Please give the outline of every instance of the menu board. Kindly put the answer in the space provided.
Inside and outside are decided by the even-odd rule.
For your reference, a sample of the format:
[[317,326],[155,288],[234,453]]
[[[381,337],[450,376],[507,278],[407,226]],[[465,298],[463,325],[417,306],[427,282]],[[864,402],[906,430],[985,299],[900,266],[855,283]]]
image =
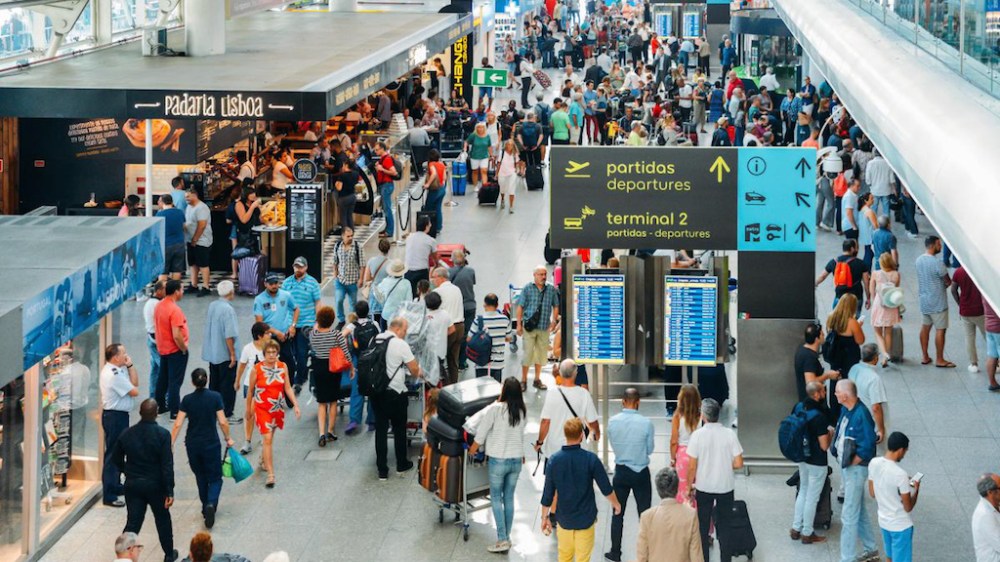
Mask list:
[[320,184],[313,185],[289,185],[286,190],[287,208],[287,222],[290,240],[295,241],[315,241],[320,239],[319,225],[321,200]]
[[625,275],[574,275],[572,295],[573,309],[573,339],[574,359],[580,363],[603,364],[625,364],[625,318],[624,314],[625,296]]
[[718,300],[718,278],[713,276],[698,277],[686,276],[665,276],[664,291],[664,363],[668,365],[717,365],[716,356]]

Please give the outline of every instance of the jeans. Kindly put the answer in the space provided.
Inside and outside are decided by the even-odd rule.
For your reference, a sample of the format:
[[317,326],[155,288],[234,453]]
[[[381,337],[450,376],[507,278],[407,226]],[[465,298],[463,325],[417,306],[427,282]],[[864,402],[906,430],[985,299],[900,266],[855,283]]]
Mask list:
[[422,208],[425,211],[432,211],[435,213],[434,218],[434,224],[433,229],[435,233],[440,233],[443,226],[443,211],[442,207],[446,194],[446,188],[443,186],[437,189],[427,191],[427,196]]
[[190,467],[195,477],[199,496],[202,506],[202,514],[208,505],[218,506],[219,499],[223,483],[221,467],[222,451],[220,444],[217,440],[213,443],[186,443],[186,449]]
[[[732,511],[734,496],[734,491],[718,494],[708,493],[696,489],[697,512],[703,552],[704,562],[709,562],[710,547],[709,538],[713,509],[717,507],[716,528],[726,528],[724,522]],[[720,540],[720,562],[731,562],[731,555],[726,547],[726,543]]]
[[891,218],[892,214],[890,207],[890,196],[874,196],[873,199],[872,208],[876,215],[877,216],[885,215]]
[[[296,341],[299,333],[297,329],[295,337],[286,337],[284,342],[278,342],[280,346],[279,353],[279,361],[285,363],[293,380],[293,384],[298,383],[297,378],[297,356]],[[307,348],[308,350],[308,340],[306,339]]]
[[857,542],[860,535],[864,551],[876,550],[877,546],[867,509],[865,497],[867,492],[868,466],[854,465],[841,469],[845,495],[842,511],[842,525],[840,545],[841,557],[841,562],[853,562],[860,553],[857,549]]
[[408,467],[406,433],[407,411],[407,399],[406,395],[394,393],[390,391],[380,396],[372,396],[371,403],[375,411],[375,439],[376,461],[379,476],[384,477],[388,475],[388,429],[392,428],[397,471],[402,471]]
[[881,530],[886,557],[894,562],[912,562],[912,546],[914,527],[912,526],[904,530],[895,532],[891,531]]
[[799,531],[805,536],[810,536],[814,534],[814,524],[817,507],[821,492],[824,485],[827,473],[827,467],[813,465],[800,461],[799,466],[800,483],[799,492],[796,498],[792,529]]
[[[351,391],[349,411],[350,422],[360,425],[362,422],[362,414],[364,409],[366,397],[359,393],[358,384],[358,376],[356,375],[351,381]],[[367,411],[366,424],[374,424],[374,415],[370,402]],[[357,358],[351,357],[356,371],[357,365]]]
[[158,536],[161,547],[166,555],[170,555],[173,551],[174,546],[171,515],[165,505],[166,494],[161,484],[142,480],[134,482],[127,482],[124,491],[127,513],[127,521],[123,531],[139,534],[143,526],[147,505],[153,513]]
[[621,513],[612,516],[611,531],[611,553],[613,558],[621,558],[621,546],[625,512],[630,492],[635,495],[637,512],[639,516],[650,507],[652,494],[650,472],[648,467],[637,473],[624,465],[616,465],[612,484],[616,495],[621,505]]
[[236,370],[235,366],[230,367],[229,361],[221,363],[209,365],[210,378],[209,379],[209,389],[220,393],[223,399],[224,415],[228,418],[233,416],[233,412],[236,396],[236,392],[233,386],[235,380]]
[[915,219],[916,213],[916,203],[911,197],[903,196],[901,199],[903,204],[902,209],[904,226],[907,232],[916,235],[920,233]]
[[518,478],[522,468],[522,458],[497,458],[489,457],[488,462],[488,471],[493,513],[497,528],[497,541],[509,541],[514,516],[515,500],[515,490]]
[[[335,281],[335,311],[338,321],[346,323],[346,315],[350,313],[354,312],[357,299],[358,287],[357,283],[344,283],[337,279]],[[346,297],[347,307],[344,306]]]
[[160,370],[161,362],[161,358],[156,346],[155,340],[152,336],[147,336],[147,345],[150,355],[150,373],[149,394],[149,398],[156,398],[156,391]]
[[[286,362],[291,375],[293,384],[300,385],[304,384],[308,379],[308,358],[310,349],[309,338],[309,333],[312,327],[297,327],[296,332],[294,337],[285,339],[289,347],[289,351],[293,357],[293,362]],[[285,346],[283,344],[282,352]]]
[[161,371],[166,377],[160,376],[157,381],[156,400],[161,409],[169,409],[171,416],[175,417],[179,409],[179,396],[188,360],[188,353],[183,353],[179,351],[161,356]]
[[393,210],[394,204],[393,193],[396,186],[391,182],[379,184],[378,188],[381,199],[381,206],[385,217],[386,227],[385,233],[391,237],[394,232],[394,223]]
[[820,183],[817,190],[816,203],[816,225],[822,224],[832,228],[834,224],[834,219],[838,205],[830,183],[825,181]]
[[112,502],[116,500],[123,494],[123,488],[121,482],[121,473],[111,458],[113,447],[119,437],[129,426],[129,413],[124,411],[104,410],[102,414],[102,426],[104,433],[105,448],[104,463],[102,475],[103,491],[103,502]]
[[943,263],[946,268],[957,268],[960,264],[958,260],[952,251],[947,244],[942,243],[942,257]]

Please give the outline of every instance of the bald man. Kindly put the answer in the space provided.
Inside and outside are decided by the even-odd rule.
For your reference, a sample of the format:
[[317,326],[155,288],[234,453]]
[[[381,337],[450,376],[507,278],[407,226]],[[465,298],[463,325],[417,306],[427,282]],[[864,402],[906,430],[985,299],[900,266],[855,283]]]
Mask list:
[[605,554],[605,559],[614,562],[621,561],[621,544],[624,520],[624,514],[630,492],[635,495],[636,507],[639,516],[650,507],[651,499],[650,456],[653,452],[655,431],[651,421],[639,413],[640,395],[638,389],[630,387],[626,389],[622,402],[622,411],[610,419],[607,428],[608,439],[615,454],[616,463],[612,483],[615,493],[623,509],[612,517],[611,537],[612,541],[611,551]]

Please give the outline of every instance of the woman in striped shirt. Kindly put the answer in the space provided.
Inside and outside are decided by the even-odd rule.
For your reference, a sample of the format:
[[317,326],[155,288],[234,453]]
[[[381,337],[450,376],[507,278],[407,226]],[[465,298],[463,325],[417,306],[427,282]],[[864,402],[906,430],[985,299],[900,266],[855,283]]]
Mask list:
[[499,553],[506,552],[511,548],[510,535],[514,514],[514,500],[516,484],[524,461],[526,416],[526,410],[520,383],[516,378],[511,377],[504,380],[500,396],[497,401],[486,408],[482,414],[475,433],[475,441],[469,450],[469,455],[473,457],[485,441],[493,512],[497,527],[498,541],[486,549],[490,552]]
[[333,328],[336,317],[332,307],[324,306],[316,312],[317,323],[309,336],[312,359],[313,394],[318,404],[319,447],[324,447],[328,441],[336,441],[337,437],[334,432],[336,417],[336,403],[340,397],[341,379],[346,372],[350,376],[350,370],[334,373],[329,371],[329,359],[332,348],[339,347],[343,352],[345,358],[350,358],[350,352],[346,339],[339,330]]

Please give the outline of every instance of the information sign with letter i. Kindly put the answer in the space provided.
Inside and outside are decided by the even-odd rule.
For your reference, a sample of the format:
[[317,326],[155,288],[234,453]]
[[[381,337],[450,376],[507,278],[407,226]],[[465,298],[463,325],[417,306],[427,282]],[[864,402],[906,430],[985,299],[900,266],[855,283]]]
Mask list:
[[715,366],[717,361],[716,344],[717,340],[718,278],[713,276],[700,277],[682,276],[665,276],[664,291],[664,363],[670,365]]
[[583,364],[610,364],[621,365],[625,363],[625,275],[574,275],[572,295],[573,315],[572,335],[573,339],[574,360]]

